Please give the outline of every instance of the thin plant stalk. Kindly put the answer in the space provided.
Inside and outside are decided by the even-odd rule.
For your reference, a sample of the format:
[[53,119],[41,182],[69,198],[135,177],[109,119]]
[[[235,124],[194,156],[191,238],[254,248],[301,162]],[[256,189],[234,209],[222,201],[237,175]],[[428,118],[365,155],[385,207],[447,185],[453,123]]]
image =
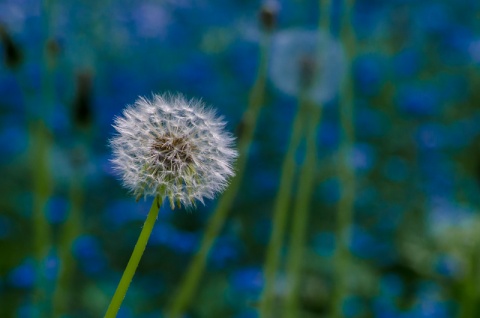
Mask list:
[[72,255],[71,250],[74,240],[80,235],[83,221],[82,218],[82,207],[84,199],[83,186],[83,176],[77,175],[73,180],[70,191],[70,210],[68,218],[63,226],[59,244],[58,251],[60,262],[60,266],[59,275],[53,296],[53,304],[54,316],[57,317],[65,313],[71,300],[71,290],[70,288],[75,269],[75,261]]
[[39,312],[43,313],[47,310],[46,305],[47,291],[43,269],[43,263],[49,252],[51,239],[51,235],[50,226],[46,218],[44,213],[47,203],[52,191],[52,185],[49,168],[48,159],[49,140],[48,131],[43,122],[39,121],[32,123],[32,128],[33,144],[31,150],[33,154],[31,158],[35,158],[35,162],[31,164],[36,168],[32,169],[33,189],[33,202],[32,211],[33,233],[34,239],[33,241],[34,253],[37,264],[37,282],[35,286],[34,293],[35,300],[39,305],[43,309]]
[[479,250],[475,248],[470,250],[469,250],[467,261],[465,268],[465,274],[463,278],[460,302],[458,313],[458,318],[477,317],[478,315],[478,308],[480,308],[478,305],[478,293],[477,295],[479,276],[479,263],[478,259],[479,253],[476,251]]
[[[302,265],[308,220],[308,214],[310,202],[315,184],[315,173],[317,161],[317,154],[316,131],[321,118],[322,110],[321,105],[314,105],[311,109],[312,113],[309,119],[307,130],[306,142],[305,159],[299,175],[297,196],[294,207],[294,215],[290,243],[288,250],[288,256],[286,268],[288,285],[289,285],[285,301],[285,307],[286,317],[293,318],[298,317],[298,304],[300,277],[300,272]],[[320,10],[320,21],[319,26],[320,30],[330,30],[330,16],[331,0],[320,0],[319,6]]]
[[249,148],[254,135],[258,120],[260,111],[263,105],[267,73],[267,60],[269,53],[270,37],[267,33],[263,39],[261,47],[259,70],[249,98],[249,103],[240,127],[240,134],[238,143],[239,157],[236,163],[236,176],[232,179],[231,183],[219,200],[217,206],[212,215],[207,225],[204,236],[199,249],[192,260],[173,300],[167,312],[168,317],[175,318],[180,316],[187,308],[196,292],[201,277],[204,271],[208,254],[212,247],[221,230],[238,192],[246,169]]
[[[285,301],[285,309],[286,317],[291,318],[298,317],[299,304],[298,306],[299,295],[300,275],[303,262],[304,250],[308,220],[309,205],[313,192],[315,184],[315,176],[317,156],[316,131],[321,119],[322,109],[321,105],[310,105],[311,113],[307,128],[305,161],[300,172],[299,183],[294,209],[295,216],[293,222],[286,268],[288,283],[288,288]],[[319,29],[329,31],[330,26],[330,16],[331,0],[320,0],[319,6],[320,8]]]
[[303,92],[300,94],[298,110],[293,123],[292,132],[287,152],[283,163],[279,188],[276,199],[273,216],[271,237],[269,242],[264,269],[264,277],[265,281],[260,304],[260,317],[273,317],[272,312],[273,308],[275,281],[277,270],[279,266],[282,243],[284,237],[288,212],[291,200],[292,185],[294,180],[296,167],[295,160],[295,153],[301,141],[306,114],[306,101]]
[[286,317],[291,318],[298,317],[298,295],[300,279],[300,275],[304,254],[304,250],[308,220],[309,204],[312,196],[315,183],[315,175],[317,159],[316,130],[321,117],[321,107],[316,106],[310,107],[312,111],[307,128],[305,161],[300,172],[298,191],[294,206],[294,215],[288,256],[286,268],[288,283],[288,289],[285,302],[286,306]]
[[344,297],[347,290],[347,283],[348,269],[351,257],[349,249],[350,240],[351,240],[350,228],[353,218],[355,194],[355,173],[350,160],[351,151],[354,144],[354,129],[353,80],[351,72],[351,62],[355,53],[354,40],[351,25],[351,16],[354,4],[354,0],[348,0],[345,4],[345,12],[343,16],[341,36],[346,48],[347,62],[347,75],[342,92],[340,102],[341,141],[339,155],[339,176],[341,187],[341,198],[338,205],[337,222],[337,246],[335,256],[334,288],[332,306],[332,317],[343,317],[342,309]]
[[34,303],[38,306],[40,317],[51,317],[51,306],[48,300],[52,289],[48,286],[44,272],[44,262],[50,251],[51,245],[51,228],[45,216],[45,212],[48,200],[53,190],[53,184],[49,167],[49,152],[51,145],[51,135],[45,120],[50,112],[53,104],[53,70],[52,58],[46,48],[48,39],[50,35],[51,11],[51,1],[45,0],[42,4],[44,42],[44,46],[42,77],[41,106],[34,109],[31,104],[26,106],[30,112],[29,127],[31,139],[31,147],[29,156],[35,160],[32,164],[33,204],[32,209],[33,233],[33,244],[36,263],[36,271],[37,280],[33,291],[34,299]]
[[134,275],[144,251],[158,215],[162,201],[160,197],[156,196],[152,204],[146,220],[128,263],[105,315],[104,318],[115,318],[119,310]]

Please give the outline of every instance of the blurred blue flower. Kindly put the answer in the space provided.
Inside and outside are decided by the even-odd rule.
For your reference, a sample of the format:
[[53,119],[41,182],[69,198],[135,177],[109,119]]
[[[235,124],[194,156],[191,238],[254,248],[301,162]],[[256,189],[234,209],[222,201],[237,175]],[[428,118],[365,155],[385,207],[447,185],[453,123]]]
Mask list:
[[417,76],[422,66],[422,57],[421,52],[414,48],[408,48],[401,51],[393,57],[393,69],[395,76],[401,79],[408,78],[408,79]]
[[17,112],[22,109],[24,104],[24,100],[22,92],[16,79],[13,75],[5,72],[0,72],[0,96],[2,96],[0,103],[1,108],[4,109],[14,110]]
[[111,203],[106,209],[104,213],[104,222],[108,224],[111,228],[117,229],[125,225],[126,223],[134,221],[144,221],[146,216],[146,211],[148,211],[150,203],[143,200],[136,202],[133,200],[116,200]]
[[408,85],[400,88],[396,98],[396,103],[399,109],[406,114],[421,117],[435,115],[441,109],[442,105],[441,101],[439,97],[438,91],[433,88],[426,85]]
[[384,238],[381,239],[374,236],[366,230],[359,226],[353,225],[351,228],[351,235],[350,248],[353,254],[361,258],[369,259],[374,260],[381,266],[387,265],[392,262],[395,258],[396,251],[391,242],[390,242]]
[[439,274],[446,277],[452,278],[456,278],[460,275],[461,271],[461,264],[455,258],[450,256],[450,255],[445,254],[441,254],[436,257],[434,268],[435,266],[435,271]]
[[337,123],[336,123],[332,121],[325,121],[320,125],[319,134],[319,141],[321,146],[331,149],[336,149],[338,146],[340,138],[340,129]]
[[385,32],[383,24],[386,14],[386,2],[378,0],[370,0],[368,1],[359,1],[355,3],[355,7],[353,11],[353,28],[359,40],[367,39],[369,40],[374,39],[379,36],[383,36],[385,34],[378,34]]
[[197,250],[199,242],[199,236],[197,233],[193,233],[185,231],[177,231],[172,233],[173,234],[169,241],[169,245],[174,251],[188,254],[192,253]]
[[470,62],[470,45],[473,40],[473,31],[467,27],[463,25],[456,24],[451,26],[442,33],[442,37],[438,51],[444,65],[450,65],[455,66],[468,65]]
[[163,5],[150,3],[140,3],[133,7],[132,15],[135,25],[135,33],[137,36],[149,38],[156,39],[162,38],[167,32],[167,28],[170,23],[171,18],[168,12]]
[[179,230],[167,223],[158,222],[153,230],[149,242],[150,244],[159,245],[163,245],[169,248],[178,253],[190,254],[197,250],[199,242],[199,235],[195,233],[184,231]]
[[410,311],[405,314],[409,317],[422,318],[428,318],[433,317],[438,318],[447,318],[452,317],[453,312],[452,311],[451,304],[442,299],[439,294],[440,290],[438,284],[425,283],[427,284],[421,284],[419,289],[417,293],[418,301]]
[[63,223],[66,219],[68,215],[69,203],[65,198],[57,196],[49,198],[46,208],[46,215],[47,219],[50,223],[55,224]]
[[7,163],[11,163],[14,158],[18,158],[21,154],[26,152],[28,141],[27,134],[24,128],[14,122],[9,123],[4,123],[0,129],[0,147],[2,150],[2,156],[0,156],[0,163],[3,164]]
[[[279,176],[277,172],[266,170],[270,167],[262,167],[262,169],[256,170],[253,174],[253,181],[256,186],[251,190],[259,195],[263,195],[267,192],[273,193],[277,189],[279,182]],[[255,166],[250,169],[255,169]]]
[[17,288],[21,288],[23,289],[30,288],[34,285],[36,277],[34,261],[31,259],[26,259],[18,266],[12,270],[10,272],[8,276],[9,283],[13,286]]
[[240,41],[241,42],[236,41],[229,49],[226,55],[226,61],[231,68],[233,75],[239,83],[242,83],[245,88],[250,88],[255,78],[257,72],[258,64],[258,59],[259,49],[258,44],[254,42]]
[[[219,77],[215,68],[214,62],[207,54],[195,54],[186,61],[177,67],[175,71],[174,77],[180,86],[187,88],[183,91],[188,94],[191,94],[208,98],[211,96],[215,96],[214,92],[218,89],[218,79]],[[209,85],[205,85],[205,83],[209,83]]]
[[443,32],[447,30],[451,23],[452,19],[451,15],[452,11],[447,5],[448,4],[440,2],[436,2],[426,3],[420,6],[419,10],[416,12],[416,16],[417,26],[420,30],[424,30],[428,33],[439,33]]
[[214,245],[209,255],[209,260],[212,265],[217,268],[223,268],[229,263],[238,259],[239,255],[239,248],[240,248],[238,240],[231,236],[219,236],[216,240]]
[[246,268],[239,269],[233,272],[230,277],[230,282],[233,288],[240,292],[255,293],[259,293],[263,286],[263,270],[259,267],[244,267]]
[[86,273],[92,275],[97,274],[104,270],[106,266],[106,261],[103,253],[100,247],[98,240],[94,237],[90,235],[80,235],[74,242],[72,247],[73,253],[79,264],[81,269]]
[[385,77],[386,65],[384,59],[381,55],[377,54],[365,54],[357,57],[356,58],[353,64],[353,74],[357,88],[359,92],[368,96],[377,94],[380,90],[386,81]]
[[353,148],[350,157],[350,163],[353,168],[358,171],[363,172],[369,171],[373,167],[375,163],[376,158],[375,149],[371,145],[364,143],[356,143]]
[[135,316],[132,309],[127,305],[122,305],[119,310],[116,316],[116,318],[134,318]]
[[47,279],[51,280],[55,280],[57,277],[60,265],[60,260],[56,254],[52,250],[45,258],[43,261],[43,273]]
[[420,149],[440,149],[444,148],[447,142],[447,134],[445,130],[445,127],[439,124],[433,123],[429,123],[422,125],[417,129],[416,134],[416,140],[417,144]]

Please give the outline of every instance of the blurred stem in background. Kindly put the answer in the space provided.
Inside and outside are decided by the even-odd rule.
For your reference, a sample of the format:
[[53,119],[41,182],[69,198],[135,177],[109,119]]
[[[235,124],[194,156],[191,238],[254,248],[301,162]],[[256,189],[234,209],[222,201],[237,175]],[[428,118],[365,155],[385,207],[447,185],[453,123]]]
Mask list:
[[306,156],[300,174],[296,200],[294,206],[294,212],[290,243],[288,251],[289,251],[286,268],[288,283],[288,287],[285,304],[286,306],[286,317],[293,318],[298,317],[298,307],[299,289],[300,275],[304,253],[305,242],[308,218],[309,205],[312,195],[315,183],[317,157],[316,136],[317,127],[321,117],[321,108],[317,105],[310,105],[309,110],[311,111],[308,119],[306,143]]
[[[296,167],[295,160],[295,154],[300,144],[307,115],[308,104],[306,94],[306,89],[303,84],[299,95],[298,110],[292,126],[290,140],[288,147],[283,163],[279,188],[276,199],[273,214],[272,227],[270,239],[267,249],[266,262],[265,260],[264,273],[265,280],[260,307],[260,317],[276,317],[273,315],[275,292],[275,283],[277,270],[279,266],[283,237],[284,239],[288,211],[290,206],[292,193],[292,185],[294,181]],[[303,68],[300,64],[298,68]]]
[[83,177],[79,173],[73,177],[69,195],[70,208],[68,218],[63,226],[58,248],[58,255],[60,262],[59,274],[53,296],[53,303],[54,317],[58,317],[67,313],[71,303],[71,289],[73,282],[73,276],[75,272],[75,261],[72,254],[72,247],[74,240],[82,233],[81,229],[83,221],[82,216],[82,207],[84,199],[83,186]]
[[83,231],[83,210],[85,181],[87,166],[87,150],[91,141],[92,109],[91,99],[92,97],[92,71],[84,70],[77,75],[77,87],[72,107],[73,113],[72,119],[76,128],[75,135],[78,136],[78,145],[72,150],[71,163],[73,170],[73,174],[71,180],[69,196],[70,208],[68,218],[61,229],[58,247],[58,254],[60,262],[59,275],[57,280],[53,297],[53,307],[55,317],[66,314],[72,303],[73,299],[71,295],[75,270],[75,261],[72,254],[72,249],[74,241]]
[[33,205],[32,209],[33,233],[33,242],[35,253],[37,272],[37,279],[34,292],[34,302],[38,307],[40,313],[40,317],[51,317],[51,308],[49,298],[51,289],[46,280],[45,273],[45,262],[51,248],[51,228],[45,216],[47,202],[53,190],[52,178],[49,168],[49,153],[51,145],[52,137],[48,127],[47,120],[50,116],[52,110],[54,95],[53,76],[55,61],[55,57],[51,52],[48,45],[50,36],[51,12],[51,1],[45,0],[42,4],[43,28],[44,42],[42,80],[41,102],[40,107],[34,109],[32,104],[28,106],[31,111],[31,152],[30,157],[32,160],[31,164],[33,184]]
[[339,176],[341,187],[341,196],[338,207],[337,230],[337,243],[335,257],[334,278],[333,282],[334,286],[332,305],[332,313],[331,317],[344,317],[342,309],[344,298],[347,291],[347,283],[348,269],[351,257],[349,247],[351,237],[350,230],[351,224],[353,220],[355,193],[355,172],[351,164],[351,157],[354,144],[354,104],[353,80],[351,68],[352,61],[355,55],[355,49],[354,36],[351,23],[351,18],[354,5],[354,0],[345,0],[341,26],[341,36],[346,50],[347,66],[347,74],[341,94],[340,103],[341,141],[339,152]]
[[466,254],[468,257],[466,265],[464,269],[464,275],[463,277],[460,304],[458,312],[458,317],[463,318],[478,317],[479,300],[478,293],[479,284],[480,278],[480,272],[479,268],[480,266],[479,259],[480,253],[478,252],[478,248],[479,244],[476,242],[472,242],[474,247],[470,250],[471,252]]
[[256,79],[250,93],[248,106],[238,129],[238,143],[239,157],[235,165],[236,175],[232,180],[231,183],[219,200],[215,209],[207,225],[204,236],[198,251],[191,262],[167,312],[167,316],[173,318],[180,317],[182,313],[186,311],[195,293],[206,265],[207,256],[220,232],[236,197],[245,173],[249,150],[251,145],[261,109],[264,103],[264,98],[268,66],[268,58],[270,49],[271,35],[274,27],[276,15],[276,11],[272,8],[265,6],[260,13],[260,18],[265,31],[261,39],[259,67]]
[[137,268],[143,254],[149,238],[156,221],[162,201],[160,197],[156,196],[152,203],[151,207],[146,220],[125,270],[119,283],[105,315],[104,318],[115,318],[125,297],[127,291]]
[[47,316],[44,311],[47,311],[47,289],[44,272],[44,263],[46,258],[49,253],[51,245],[51,230],[48,222],[45,216],[45,212],[48,199],[52,192],[52,185],[49,168],[48,153],[50,145],[49,134],[48,130],[43,121],[39,120],[33,123],[34,127],[32,129],[31,165],[33,182],[33,196],[32,219],[34,231],[33,234],[33,243],[36,261],[37,278],[34,293],[34,301],[39,307],[42,316]]
[[[317,157],[316,133],[321,119],[322,109],[322,105],[316,105],[311,102],[309,106],[310,115],[308,119],[306,137],[306,152],[305,159],[300,174],[296,200],[294,206],[294,214],[286,268],[288,286],[285,303],[286,317],[291,318],[298,317],[299,306],[298,301],[301,296],[299,292],[300,276],[304,256],[304,252],[308,220],[309,205],[313,192],[315,184]],[[321,0],[319,4],[320,9],[319,28],[328,31],[330,30],[330,18],[331,0]]]

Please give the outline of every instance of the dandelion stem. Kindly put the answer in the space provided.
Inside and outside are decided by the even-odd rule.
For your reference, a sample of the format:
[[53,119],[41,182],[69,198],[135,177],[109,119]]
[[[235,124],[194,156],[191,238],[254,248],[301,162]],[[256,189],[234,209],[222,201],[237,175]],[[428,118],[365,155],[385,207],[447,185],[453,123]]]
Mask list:
[[253,138],[260,111],[263,104],[267,73],[267,61],[270,37],[266,34],[262,44],[260,56],[260,63],[257,77],[250,95],[248,107],[244,115],[238,143],[239,153],[239,157],[236,163],[235,169],[237,173],[224,193],[220,198],[208,224],[202,241],[199,249],[188,267],[187,272],[178,290],[168,311],[168,317],[175,318],[185,311],[195,293],[206,264],[206,259],[213,244],[224,224],[229,211],[238,192],[246,167],[250,145]]
[[159,211],[158,207],[162,203],[160,198],[156,196],[153,202],[139,237],[126,268],[119,283],[104,318],[115,318],[125,296],[134,275],[144,251],[153,228]]
[[342,37],[346,48],[347,58],[347,76],[344,85],[342,95],[340,102],[341,142],[339,154],[340,159],[339,176],[342,192],[338,207],[337,230],[337,247],[335,257],[335,271],[334,276],[335,288],[333,293],[332,310],[332,317],[343,317],[342,313],[343,299],[347,289],[347,285],[346,278],[348,274],[348,268],[350,261],[349,242],[350,244],[350,224],[352,223],[354,206],[355,192],[355,173],[351,166],[349,157],[354,143],[354,129],[353,120],[354,116],[353,97],[353,81],[351,71],[351,62],[354,56],[355,52],[353,33],[351,27],[351,16],[354,4],[354,0],[347,0],[345,4],[345,12],[343,16],[343,22]]
[[265,281],[260,308],[260,317],[273,317],[272,309],[273,305],[275,278],[280,259],[280,253],[285,230],[288,210],[290,205],[292,185],[295,173],[295,153],[301,141],[306,114],[304,93],[301,93],[299,103],[298,110],[294,121],[288,149],[282,167],[280,184],[276,199],[273,216],[271,237],[268,245],[264,271]]
[[309,207],[309,202],[312,196],[315,182],[315,175],[317,158],[316,135],[316,130],[321,117],[321,107],[312,107],[312,113],[309,120],[306,142],[306,157],[300,173],[298,191],[294,207],[295,215],[293,222],[287,263],[286,268],[289,287],[286,298],[286,317],[293,318],[298,317],[298,295],[300,272],[304,255],[304,250]]

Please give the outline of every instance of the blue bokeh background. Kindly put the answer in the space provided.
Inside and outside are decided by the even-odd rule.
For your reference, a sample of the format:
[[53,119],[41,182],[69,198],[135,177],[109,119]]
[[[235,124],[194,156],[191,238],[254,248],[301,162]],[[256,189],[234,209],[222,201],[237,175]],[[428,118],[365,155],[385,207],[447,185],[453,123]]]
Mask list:
[[[138,97],[171,91],[202,99],[227,119],[227,129],[237,135],[258,70],[261,41],[266,32],[257,18],[262,7],[275,8],[276,24],[272,38],[288,30],[317,30],[321,16],[331,18],[326,31],[345,51],[345,64],[323,65],[345,70],[344,81],[352,80],[353,121],[355,140],[348,161],[355,174],[354,218],[349,226],[351,259],[346,278],[348,286],[343,305],[343,317],[476,317],[480,315],[480,187],[480,2],[471,0],[387,0],[356,0],[348,18],[346,0],[228,1],[184,0],[52,1],[0,0],[0,313],[0,317],[45,317],[42,301],[58,303],[63,317],[102,317],[124,269],[151,204],[150,200],[135,202],[112,172],[108,142],[114,132],[113,118]],[[263,268],[272,225],[272,213],[299,96],[291,96],[275,83],[292,78],[290,73],[278,78],[268,78],[261,114],[249,152],[247,169],[233,208],[208,257],[207,269],[185,317],[256,317],[264,281]],[[309,223],[300,297],[301,317],[330,317],[331,295],[334,288],[334,255],[338,247],[336,217],[343,190],[339,160],[343,132],[340,107],[345,90],[341,85],[335,97],[323,103],[322,118],[316,133],[318,154],[314,193],[309,208]],[[146,250],[118,317],[161,317],[196,252],[216,203],[215,199],[194,210],[172,210],[164,204]],[[43,164],[38,149],[46,139],[48,173],[39,186],[35,182]],[[36,193],[49,188],[42,212],[44,224],[35,217]],[[341,36],[345,29],[352,29],[355,48],[350,50]],[[286,286],[282,266],[278,284],[279,304]],[[297,167],[302,167],[306,145],[302,142],[296,156]],[[38,261],[37,242],[47,242],[46,254]],[[59,282],[61,264],[71,271],[66,282]],[[48,228],[45,241],[38,240],[38,228]],[[291,221],[296,211],[289,209]],[[281,256],[287,254],[286,242]]]

